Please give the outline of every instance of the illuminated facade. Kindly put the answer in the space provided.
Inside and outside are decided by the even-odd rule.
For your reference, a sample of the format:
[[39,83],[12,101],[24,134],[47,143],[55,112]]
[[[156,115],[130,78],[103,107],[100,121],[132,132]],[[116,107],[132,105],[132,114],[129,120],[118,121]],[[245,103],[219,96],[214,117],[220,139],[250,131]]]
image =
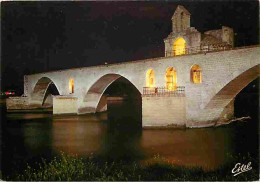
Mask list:
[[191,13],[186,9],[182,6],[179,5],[176,9],[174,14],[172,18],[172,32],[168,36],[168,37],[164,39],[165,47],[165,57],[173,56],[177,56],[186,54],[190,54],[218,50],[223,50],[229,49],[233,47],[234,41],[233,29],[226,26],[222,26],[222,28],[217,30],[210,30],[203,33],[199,32],[196,28],[190,26]]
[[[53,114],[64,114],[68,113],[81,114],[101,112],[106,110],[106,97],[104,93],[108,86],[122,76],[135,86],[142,96],[142,127],[161,126],[169,127],[173,126],[202,127],[216,126],[216,120],[225,121],[233,118],[233,107],[234,99],[241,90],[259,76],[259,68],[260,46],[255,46],[245,47],[228,51],[223,51],[213,52],[209,54],[197,54],[186,56],[182,56],[185,54],[190,54],[190,48],[196,45],[201,49],[213,49],[220,39],[227,42],[232,42],[231,29],[224,27],[220,30],[207,31],[203,35],[194,28],[189,26],[189,20],[190,14],[184,7],[178,6],[173,19],[174,24],[173,26],[174,30],[165,41],[166,48],[166,56],[174,56],[174,49],[177,57],[155,58],[139,61],[116,64],[109,64],[105,66],[97,66],[69,69],[61,71],[54,71],[24,76],[24,97],[10,97],[7,101],[7,109],[27,108],[43,108],[48,88],[52,82],[57,88],[61,96],[53,96]],[[185,51],[178,51],[177,47],[182,47]],[[76,84],[76,88],[74,91],[74,80]]]

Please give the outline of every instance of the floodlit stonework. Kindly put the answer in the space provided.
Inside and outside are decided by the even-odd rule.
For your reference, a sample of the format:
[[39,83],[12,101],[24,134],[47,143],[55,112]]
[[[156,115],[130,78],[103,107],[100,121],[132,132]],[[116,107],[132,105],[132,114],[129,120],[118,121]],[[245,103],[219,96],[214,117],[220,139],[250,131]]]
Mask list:
[[[219,121],[229,120],[233,115],[233,101],[237,94],[252,81],[259,76],[260,64],[260,46],[255,46],[225,51],[212,52],[205,54],[198,54],[142,60],[124,63],[71,69],[41,73],[30,75],[25,75],[24,93],[26,97],[21,97],[21,102],[18,98],[7,100],[7,106],[9,109],[16,108],[23,108],[21,103],[25,103],[25,108],[32,107],[43,107],[48,99],[46,99],[46,91],[51,83],[55,85],[60,95],[70,98],[73,96],[78,99],[59,100],[57,98],[52,109],[59,114],[68,113],[66,106],[74,108],[71,111],[76,114],[94,113],[106,110],[106,99],[101,96],[109,85],[122,76],[130,81],[142,95],[143,103],[143,118],[142,122],[143,126],[157,126],[178,125],[190,127],[196,127],[213,126]],[[166,71],[169,67],[173,67],[176,71],[177,79],[177,86],[181,86],[185,87],[185,93],[180,96],[183,98],[176,98],[177,94],[174,97],[156,95],[148,98],[143,92],[144,87],[146,87],[146,73],[151,68],[154,72],[154,87],[151,87],[154,94],[156,87],[166,87],[167,82],[166,75]],[[191,69],[193,65],[199,65],[202,72],[202,82],[194,84],[191,80]],[[74,93],[70,93],[69,79],[74,77]],[[171,107],[174,103],[182,108],[185,104],[185,110],[181,110],[177,107]],[[157,108],[157,113],[152,109],[148,108]],[[172,117],[173,113],[177,116]],[[180,115],[183,119],[179,120]]]
[[[260,46],[252,46],[233,49],[233,30],[227,27],[223,27],[219,30],[208,31],[202,34],[192,27],[190,27],[190,14],[184,7],[178,6],[173,18],[173,32],[165,39],[166,55],[165,57],[121,63],[71,69],[54,71],[24,76],[24,97],[14,99],[10,98],[7,102],[8,109],[21,108],[24,102],[26,108],[44,107],[46,103],[53,104],[53,110],[54,114],[64,114],[68,113],[81,114],[101,112],[107,110],[107,101],[103,94],[108,86],[119,78],[123,77],[130,81],[142,95],[142,127],[165,126],[204,127],[217,125],[220,122],[227,121],[233,117],[234,107],[234,100],[237,94],[253,80],[259,77],[260,63]],[[187,49],[184,54],[173,56],[173,51],[174,39],[181,37],[187,42],[179,41],[177,45],[183,45],[189,48],[199,46],[199,48],[212,46],[211,50],[201,52],[202,49],[189,55]],[[55,85],[60,96],[51,97],[47,91],[51,85]],[[223,49],[213,49],[215,41],[224,45]],[[232,46],[226,49],[225,45]],[[51,103],[51,98],[55,99]],[[167,54],[168,49],[171,53]]]
[[[196,28],[190,26],[190,21],[191,15],[189,11],[182,6],[179,5],[176,10],[172,18],[172,32],[168,36],[168,37],[164,39],[165,47],[165,57],[174,56],[185,54],[191,54],[206,51],[212,51],[220,49],[231,49],[234,45],[234,38],[233,29],[229,27],[225,26],[218,30],[210,30],[203,33],[199,32]],[[179,45],[175,45],[179,39],[183,39],[185,41],[184,46]]]

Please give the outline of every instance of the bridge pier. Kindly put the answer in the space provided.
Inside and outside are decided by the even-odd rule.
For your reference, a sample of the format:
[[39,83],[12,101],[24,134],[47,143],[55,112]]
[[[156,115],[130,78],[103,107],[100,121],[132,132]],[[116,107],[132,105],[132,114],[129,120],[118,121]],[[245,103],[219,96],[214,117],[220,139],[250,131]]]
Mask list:
[[188,121],[186,126],[190,128],[194,128],[209,127],[224,124],[234,118],[234,103],[235,99],[233,99],[228,103],[227,104],[227,99],[219,99],[218,102],[213,105],[214,106],[204,108],[204,109],[197,110],[198,115],[194,116],[188,118]]
[[177,90],[175,91],[168,91],[164,93],[160,93],[146,94],[142,95],[142,125],[144,128],[149,127],[185,127],[186,125],[186,98],[185,93],[180,93],[179,94]]
[[54,96],[53,99],[53,114],[77,114],[78,108],[77,99],[78,101],[77,97],[69,96],[71,95],[60,96]]
[[29,98],[27,97],[9,97],[11,98],[7,98],[6,101],[7,110],[19,110],[28,109],[30,108],[29,103]]

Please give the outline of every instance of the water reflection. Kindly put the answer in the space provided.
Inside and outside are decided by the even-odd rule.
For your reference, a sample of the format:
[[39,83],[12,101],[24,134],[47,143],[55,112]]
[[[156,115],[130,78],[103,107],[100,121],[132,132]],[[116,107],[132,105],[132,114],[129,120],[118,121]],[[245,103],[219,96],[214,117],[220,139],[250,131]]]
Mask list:
[[12,114],[7,114],[7,119],[10,120],[16,120],[20,119],[18,120],[34,119],[39,119],[52,117],[52,114],[40,113],[10,113]]
[[93,115],[86,116],[68,116],[65,118],[61,116],[53,118],[53,127],[52,131],[53,139],[53,149],[57,151],[63,151],[67,153],[72,153],[80,155],[86,155],[95,152],[99,152],[101,147],[102,139],[102,134],[105,133],[105,128],[102,124],[102,120],[97,117]]
[[180,129],[158,130],[144,130],[142,137],[142,146],[146,152],[147,156],[151,156],[155,154],[159,154],[164,157],[172,163],[177,165],[194,166],[201,166],[204,168],[211,169],[216,167],[219,165],[224,163],[227,153],[233,153],[232,146],[233,145],[232,140],[230,133],[232,129],[228,128],[219,128],[215,129],[211,128],[205,129]]
[[68,153],[76,153],[79,155],[85,156],[93,153],[100,156],[113,159],[135,159],[144,155],[140,151],[140,141],[142,128],[141,127],[141,121],[140,112],[136,112],[136,106],[132,109],[128,109],[130,103],[120,102],[114,102],[109,105],[109,111],[106,113],[102,113],[94,115],[76,116],[68,116],[66,117],[62,116],[56,117],[58,116],[53,117],[52,133],[53,137],[53,148],[57,151],[62,151]]
[[[141,124],[141,106],[140,101],[136,102],[117,102],[109,103],[108,108],[108,112],[94,115],[56,116],[40,113],[22,114],[9,113],[2,119],[1,158],[2,172],[11,172],[15,163],[18,165],[28,162],[29,164],[36,161],[41,161],[41,157],[52,159],[53,155],[60,152],[77,154],[81,156],[86,156],[92,153],[107,159],[118,160],[148,160],[154,155],[158,154],[164,157],[174,164],[190,166],[201,166],[205,168],[214,168],[227,161],[227,154],[257,151],[258,143],[249,141],[256,141],[257,129],[253,126],[247,127],[248,123],[244,123],[237,125],[232,125],[216,128],[190,129],[169,129],[165,130],[155,129],[142,129]],[[253,136],[245,133],[255,133]],[[248,148],[239,147],[243,145]]]
[[110,102],[108,106],[108,111],[107,115],[109,119],[105,121],[106,131],[103,136],[102,151],[102,155],[113,159],[122,158],[126,160],[131,159],[137,159],[145,157],[141,149],[140,142],[142,132],[141,113],[141,102],[142,101],[138,100],[133,102]]

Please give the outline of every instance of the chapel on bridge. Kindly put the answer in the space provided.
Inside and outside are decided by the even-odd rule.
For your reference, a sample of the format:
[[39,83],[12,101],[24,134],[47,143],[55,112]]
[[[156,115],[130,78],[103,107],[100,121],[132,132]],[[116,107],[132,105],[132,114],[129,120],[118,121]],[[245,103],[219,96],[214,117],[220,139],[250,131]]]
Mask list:
[[196,28],[190,26],[191,13],[181,5],[178,5],[172,18],[172,32],[168,36],[168,37],[164,39],[165,47],[165,57],[196,53],[200,52],[229,49],[234,46],[234,36],[232,28],[226,26],[222,26],[222,28],[217,30],[210,30],[203,33],[199,32]]

